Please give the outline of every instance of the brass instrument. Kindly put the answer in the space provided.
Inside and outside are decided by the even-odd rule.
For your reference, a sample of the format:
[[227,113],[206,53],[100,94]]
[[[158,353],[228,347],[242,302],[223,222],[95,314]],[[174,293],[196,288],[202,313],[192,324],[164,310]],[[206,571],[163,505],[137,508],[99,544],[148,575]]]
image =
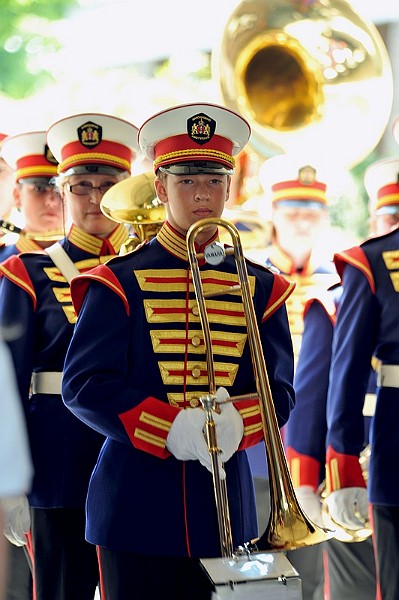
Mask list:
[[132,250],[147,239],[148,240],[155,236],[165,220],[165,211],[164,206],[157,197],[154,184],[155,174],[151,171],[124,179],[112,186],[103,196],[100,205],[101,211],[111,220],[133,226],[133,234],[125,244],[121,253],[123,254]]
[[219,43],[212,53],[212,75],[219,86],[221,97],[226,106],[240,113],[250,122],[252,130],[251,147],[264,158],[283,153],[322,151],[324,157],[349,168],[355,166],[372,151],[379,141],[389,120],[393,98],[393,82],[391,66],[386,48],[376,27],[362,18],[347,0],[316,0],[312,2],[297,0],[242,0],[236,6],[227,20]]
[[45,232],[27,232],[22,228],[17,226],[9,220],[0,219],[0,229],[6,233],[10,233],[19,235],[38,242],[57,241],[61,239],[65,236],[64,232],[60,230],[49,231]]
[[[220,451],[217,446],[216,429],[212,414],[216,407],[216,389],[212,351],[211,335],[207,313],[205,298],[216,295],[234,292],[241,292],[257,393],[242,397],[232,397],[228,401],[236,401],[249,397],[258,397],[261,410],[266,452],[269,466],[271,513],[268,525],[265,531],[260,537],[245,544],[246,551],[260,550],[279,551],[294,549],[316,544],[332,537],[332,532],[317,526],[305,515],[296,498],[289,472],[274,406],[253,303],[244,255],[238,231],[233,224],[222,218],[217,219],[207,218],[194,223],[188,231],[186,241],[194,288],[199,310],[205,345],[209,388],[209,394],[201,398],[206,414],[206,426],[208,449],[211,456],[213,469],[213,479],[221,544],[222,556],[227,557],[233,556],[233,552],[226,485],[226,480],[219,477],[219,466],[217,458]],[[215,293],[204,294],[198,262],[200,256],[212,264],[218,264],[224,260],[226,254],[234,254],[237,270],[239,284]],[[225,228],[230,234],[234,246],[225,249],[219,241],[207,247],[203,254],[197,254],[194,245],[197,234],[210,225]]]

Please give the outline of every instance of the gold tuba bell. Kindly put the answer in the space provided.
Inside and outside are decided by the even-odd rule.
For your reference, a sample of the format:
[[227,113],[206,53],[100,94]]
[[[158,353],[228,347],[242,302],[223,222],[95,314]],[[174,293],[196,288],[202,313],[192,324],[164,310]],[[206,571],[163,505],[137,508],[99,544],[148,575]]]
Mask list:
[[[220,479],[219,474],[217,436],[212,413],[216,408],[216,389],[211,335],[205,299],[216,295],[234,292],[241,293],[256,388],[256,393],[245,396],[229,398],[229,401],[237,401],[251,397],[258,397],[261,412],[266,451],[269,467],[271,512],[268,525],[264,533],[257,539],[248,541],[245,545],[246,552],[261,551],[282,551],[299,548],[322,542],[332,537],[333,532],[316,525],[306,516],[296,498],[286,459],[273,401],[255,313],[243,250],[237,228],[225,219],[215,219],[210,218],[200,220],[193,224],[188,231],[186,241],[193,282],[204,338],[209,389],[209,394],[200,398],[206,413],[206,428],[208,447],[212,462],[214,488],[222,556],[227,558],[234,556],[227,497],[226,479]],[[211,224],[226,229],[230,234],[234,247],[224,248],[221,244],[217,243],[208,248],[214,256],[219,253],[222,262],[227,254],[234,254],[239,284],[230,288],[204,294],[198,262],[198,258],[206,258],[207,254],[196,254],[195,239],[198,233]]]
[[124,179],[112,186],[103,196],[100,205],[101,211],[109,218],[119,223],[123,223],[132,227],[132,234],[121,251],[121,255],[127,253],[146,240],[150,240],[155,236],[165,220],[165,211],[164,206],[157,197],[154,184],[155,174],[151,171]]
[[318,149],[335,163],[351,168],[368,156],[383,135],[391,113],[393,97],[393,83],[391,67],[386,48],[378,31],[372,23],[362,19],[347,0],[242,0],[228,18],[219,44],[212,53],[212,74],[219,86],[222,99],[226,106],[239,112],[250,122],[252,128],[251,147],[263,158],[299,150],[310,152]]

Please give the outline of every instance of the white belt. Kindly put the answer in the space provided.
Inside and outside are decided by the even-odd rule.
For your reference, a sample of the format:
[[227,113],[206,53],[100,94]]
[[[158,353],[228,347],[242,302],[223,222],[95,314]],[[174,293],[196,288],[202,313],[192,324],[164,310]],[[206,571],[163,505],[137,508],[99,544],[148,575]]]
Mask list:
[[380,387],[386,387],[399,388],[399,365],[381,364],[378,369],[377,386]]
[[32,374],[31,386],[31,390],[32,394],[50,394],[61,395],[62,372],[36,372]]

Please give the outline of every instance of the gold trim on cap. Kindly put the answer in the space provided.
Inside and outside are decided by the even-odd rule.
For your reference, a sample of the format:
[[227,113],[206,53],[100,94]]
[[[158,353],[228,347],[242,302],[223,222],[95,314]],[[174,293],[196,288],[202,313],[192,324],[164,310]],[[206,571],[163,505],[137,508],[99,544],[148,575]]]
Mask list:
[[17,169],[16,173],[18,178],[22,178],[26,175],[36,174],[39,176],[47,177],[44,173],[52,172],[57,175],[57,165],[49,165],[43,164],[43,165],[27,167],[23,168]]
[[58,173],[62,173],[66,168],[72,164],[75,166],[75,164],[80,163],[98,161],[106,161],[111,162],[115,165],[119,165],[122,169],[130,171],[131,167],[131,163],[128,161],[112,155],[104,153],[97,153],[92,152],[88,153],[83,153],[74,155],[66,159],[59,164],[58,169]]
[[217,150],[209,149],[200,149],[196,150],[192,149],[182,150],[176,151],[161,155],[154,160],[154,168],[165,161],[170,159],[186,157],[189,159],[194,156],[202,155],[205,159],[209,157],[225,161],[233,168],[235,167],[235,160],[232,156]]

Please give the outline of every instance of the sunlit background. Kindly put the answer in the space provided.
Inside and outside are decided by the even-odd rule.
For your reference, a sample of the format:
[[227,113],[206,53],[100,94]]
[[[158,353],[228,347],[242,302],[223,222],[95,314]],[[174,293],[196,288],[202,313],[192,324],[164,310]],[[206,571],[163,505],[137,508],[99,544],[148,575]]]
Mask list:
[[[0,131],[10,134],[31,130],[45,129],[57,119],[76,112],[106,112],[130,120],[138,126],[150,115],[171,105],[187,102],[221,102],[219,82],[212,71],[212,55],[218,50],[227,19],[239,2],[235,0],[203,0],[199,3],[179,0],[79,0],[60,0],[56,4],[43,0],[29,1],[3,0],[0,12],[2,18],[0,94]],[[392,120],[399,112],[398,80],[399,76],[399,4],[394,0],[354,0],[350,3],[362,16],[376,25],[385,43],[392,67],[394,87],[392,112],[379,144],[360,164],[353,167],[354,185],[352,178],[342,184],[347,186],[344,201],[332,207],[333,218],[338,226],[354,231],[360,237],[367,232],[367,208],[363,189],[358,189],[365,166],[377,158],[399,154],[392,136]],[[257,176],[261,161],[257,156],[252,166],[245,193],[259,195]],[[20,67],[17,58],[24,51],[26,72]],[[362,196],[362,203],[348,201],[348,195]],[[321,140],[320,151],[328,147],[329,140]],[[339,108],[333,118],[340,119]],[[13,25],[7,30],[7,18]],[[340,157],[339,143],[335,155]],[[17,14],[19,19],[10,19]]]

